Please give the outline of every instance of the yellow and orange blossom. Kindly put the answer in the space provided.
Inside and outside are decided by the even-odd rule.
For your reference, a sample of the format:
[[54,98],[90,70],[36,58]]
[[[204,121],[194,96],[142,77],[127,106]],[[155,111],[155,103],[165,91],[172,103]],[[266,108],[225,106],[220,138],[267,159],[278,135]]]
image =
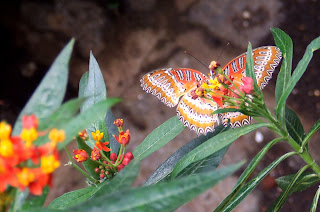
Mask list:
[[58,161],[54,155],[50,155],[48,156],[42,156],[41,159],[41,168],[43,172],[47,174],[51,173],[57,168],[61,165],[60,164],[59,159]]
[[103,132],[99,133],[101,132],[98,130],[96,132],[92,132],[92,136],[93,140],[98,141],[100,141],[103,137]]

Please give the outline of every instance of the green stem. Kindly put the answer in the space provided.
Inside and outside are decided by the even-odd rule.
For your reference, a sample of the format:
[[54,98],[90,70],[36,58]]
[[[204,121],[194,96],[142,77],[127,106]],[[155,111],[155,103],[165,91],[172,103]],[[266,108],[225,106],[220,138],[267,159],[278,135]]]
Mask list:
[[72,161],[72,158],[70,152],[65,148],[67,147],[64,147],[65,151],[66,151],[69,158],[69,160],[73,167],[77,169],[79,171],[93,183],[96,184],[98,181],[90,176],[89,174],[84,171]]

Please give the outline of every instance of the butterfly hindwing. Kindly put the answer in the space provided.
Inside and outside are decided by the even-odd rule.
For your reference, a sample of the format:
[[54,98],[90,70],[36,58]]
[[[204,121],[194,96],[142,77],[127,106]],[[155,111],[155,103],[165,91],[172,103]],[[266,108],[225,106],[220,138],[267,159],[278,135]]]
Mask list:
[[192,99],[190,92],[181,98],[177,108],[177,115],[184,125],[195,131],[198,135],[202,134],[206,135],[209,132],[213,132],[216,124],[220,123],[219,117],[215,114],[211,114],[218,109],[218,105],[214,101],[203,98]]
[[195,70],[183,68],[177,68],[175,69],[171,68],[163,69],[154,71],[147,74],[140,80],[142,88],[148,93],[150,93],[157,97],[163,103],[170,107],[173,107],[177,105],[180,97],[196,87],[198,82],[203,80],[207,77],[200,72]]

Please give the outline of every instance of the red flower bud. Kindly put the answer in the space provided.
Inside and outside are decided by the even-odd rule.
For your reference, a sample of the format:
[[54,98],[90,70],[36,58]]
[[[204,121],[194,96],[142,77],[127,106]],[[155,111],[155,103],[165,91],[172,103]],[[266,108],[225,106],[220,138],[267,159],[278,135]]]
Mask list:
[[115,153],[111,153],[110,156],[110,160],[115,161],[117,160],[117,154]]
[[134,157],[132,153],[133,152],[127,152],[125,156],[126,157],[130,159],[130,160],[134,159]]
[[125,165],[121,164],[117,167],[117,170],[118,172],[122,169],[125,167],[123,166]]
[[100,151],[98,149],[94,148],[91,153],[91,159],[95,161],[100,159],[101,157]]
[[81,149],[77,149],[79,150],[73,150],[73,152],[75,155],[73,158],[78,162],[82,162],[87,160],[89,156],[88,155],[86,151]]
[[100,175],[100,179],[106,178],[105,177],[104,173],[101,173]]
[[114,125],[117,127],[122,127],[123,125],[123,119],[117,119],[114,121]]
[[100,169],[98,167],[93,170],[97,173],[98,173]]
[[125,157],[122,162],[123,165],[127,166],[130,162],[131,160],[129,158]]

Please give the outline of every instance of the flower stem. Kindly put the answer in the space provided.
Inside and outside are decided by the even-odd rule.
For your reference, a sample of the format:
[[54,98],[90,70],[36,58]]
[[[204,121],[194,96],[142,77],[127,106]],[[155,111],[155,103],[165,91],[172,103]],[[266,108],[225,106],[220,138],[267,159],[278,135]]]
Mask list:
[[92,177],[87,173],[84,171],[72,161],[72,158],[70,152],[65,148],[67,147],[64,147],[65,151],[66,151],[69,158],[69,160],[73,167],[77,169],[79,171],[93,183],[96,184],[98,181]]

